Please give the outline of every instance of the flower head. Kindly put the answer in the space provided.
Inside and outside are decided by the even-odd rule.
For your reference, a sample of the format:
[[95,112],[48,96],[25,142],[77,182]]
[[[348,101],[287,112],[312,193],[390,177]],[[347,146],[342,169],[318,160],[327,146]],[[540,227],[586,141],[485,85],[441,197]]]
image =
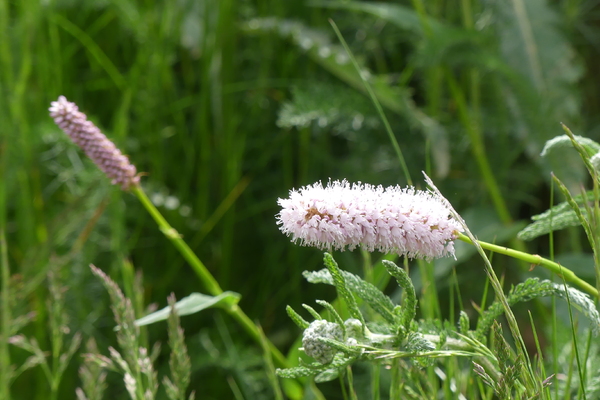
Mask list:
[[139,183],[139,178],[135,166],[131,164],[129,160],[91,121],[87,120],[87,116],[79,110],[76,104],[67,100],[64,96],[59,96],[58,100],[51,103],[50,111],[50,115],[58,126],[76,143],[97,166],[111,179],[113,184],[119,184],[125,190]]
[[338,324],[329,322],[324,320],[315,320],[304,330],[302,342],[305,353],[321,363],[326,364],[331,362],[338,350],[321,341],[320,338],[331,339],[341,341],[343,340],[343,333],[341,328]]
[[453,219],[442,201],[431,193],[417,190],[411,187],[403,188],[396,186],[386,188],[360,183],[351,184],[344,180],[329,182],[325,188],[320,182],[302,188],[298,191],[291,189],[289,198],[277,200],[282,209],[277,216],[277,223],[281,231],[302,245],[326,249],[352,250],[359,247],[369,251],[393,252],[412,258],[420,258],[431,259],[454,254],[453,241],[463,229],[459,223]]

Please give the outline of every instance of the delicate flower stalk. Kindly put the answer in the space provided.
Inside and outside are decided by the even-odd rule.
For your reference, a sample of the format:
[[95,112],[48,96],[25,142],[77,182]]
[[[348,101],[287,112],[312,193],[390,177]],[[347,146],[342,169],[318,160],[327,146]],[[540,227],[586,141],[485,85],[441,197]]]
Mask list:
[[386,188],[360,183],[351,184],[345,180],[329,182],[325,188],[320,182],[302,188],[298,191],[291,190],[289,199],[279,199],[278,203],[282,208],[276,218],[282,232],[291,237],[293,242],[324,249],[352,250],[358,247],[371,251],[392,252],[412,258],[423,258],[429,260],[449,255],[454,256],[454,241],[463,230],[462,226],[450,216],[450,212],[440,200],[431,193],[417,190],[411,187],[403,188],[396,186]]
[[137,173],[135,166],[131,164],[128,158],[91,122],[84,113],[80,112],[76,104],[67,100],[64,96],[59,96],[58,100],[51,103],[50,111],[50,115],[58,126],[72,139],[101,170],[111,179],[113,184],[119,184],[124,191],[139,184],[140,177]]

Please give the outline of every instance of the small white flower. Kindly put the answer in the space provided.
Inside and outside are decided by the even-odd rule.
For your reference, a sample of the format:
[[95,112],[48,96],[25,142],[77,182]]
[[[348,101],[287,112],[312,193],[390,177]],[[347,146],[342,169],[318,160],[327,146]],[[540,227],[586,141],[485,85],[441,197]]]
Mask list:
[[424,258],[428,260],[454,254],[453,241],[463,229],[459,223],[452,218],[449,211],[441,200],[431,193],[397,186],[387,188],[359,183],[351,184],[344,180],[329,182],[325,188],[320,182],[302,188],[298,191],[291,190],[289,199],[279,199],[278,204],[283,208],[277,216],[277,222],[281,231],[292,238],[293,243],[325,249],[352,250],[358,247],[371,251],[392,252],[412,258]]

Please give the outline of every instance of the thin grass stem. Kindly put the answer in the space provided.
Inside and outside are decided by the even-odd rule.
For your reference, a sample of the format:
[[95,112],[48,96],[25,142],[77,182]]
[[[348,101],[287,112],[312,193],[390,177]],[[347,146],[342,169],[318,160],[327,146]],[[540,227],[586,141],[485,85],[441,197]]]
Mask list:
[[0,226],[0,264],[2,279],[1,287],[2,317],[2,322],[0,339],[0,398],[10,400],[10,393],[9,389],[10,385],[10,355],[8,349],[8,338],[10,334],[11,317],[9,284],[10,276],[10,272],[8,262],[5,234],[2,226]]
[[[530,263],[534,266],[539,265],[556,274],[561,277],[566,281],[574,284],[583,290],[598,299],[599,294],[597,289],[577,276],[574,272],[569,269],[564,267],[557,263],[542,257],[538,255],[534,255],[505,247],[496,245],[478,240],[477,242],[485,249],[488,250]],[[458,239],[468,243],[473,244],[470,238],[460,233]]]
[[371,100],[373,103],[383,123],[402,169],[408,184],[412,186],[412,181],[405,159],[387,118],[380,103],[371,86],[365,78],[364,74],[361,69],[353,54],[342,35],[334,21],[330,19],[329,21],[338,38],[343,46],[349,57],[367,91]]

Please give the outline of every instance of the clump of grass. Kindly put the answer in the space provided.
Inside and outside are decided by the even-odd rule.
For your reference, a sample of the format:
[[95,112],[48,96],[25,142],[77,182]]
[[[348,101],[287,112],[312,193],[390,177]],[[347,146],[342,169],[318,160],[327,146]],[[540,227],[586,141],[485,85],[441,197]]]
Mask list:
[[[111,304],[116,324],[116,335],[120,351],[109,346],[109,357],[99,354],[93,341],[88,344],[91,351],[85,355],[87,367],[79,371],[83,379],[84,388],[76,391],[81,398],[90,400],[101,397],[104,378],[104,370],[110,370],[118,373],[122,376],[124,387],[132,400],[151,400],[155,398],[159,387],[158,377],[153,365],[153,361],[158,354],[159,347],[155,347],[151,354],[146,347],[141,346],[140,329],[137,324],[131,300],[125,296],[117,284],[101,270],[91,264],[91,271],[101,280],[111,299]],[[170,366],[171,378],[165,376],[162,381],[167,395],[171,400],[194,399],[193,392],[186,398],[186,392],[190,379],[191,365],[184,339],[184,335],[175,310],[175,298],[171,295],[169,302],[171,309],[168,326],[169,342],[171,347]],[[99,379],[99,388],[93,386],[93,379]]]

